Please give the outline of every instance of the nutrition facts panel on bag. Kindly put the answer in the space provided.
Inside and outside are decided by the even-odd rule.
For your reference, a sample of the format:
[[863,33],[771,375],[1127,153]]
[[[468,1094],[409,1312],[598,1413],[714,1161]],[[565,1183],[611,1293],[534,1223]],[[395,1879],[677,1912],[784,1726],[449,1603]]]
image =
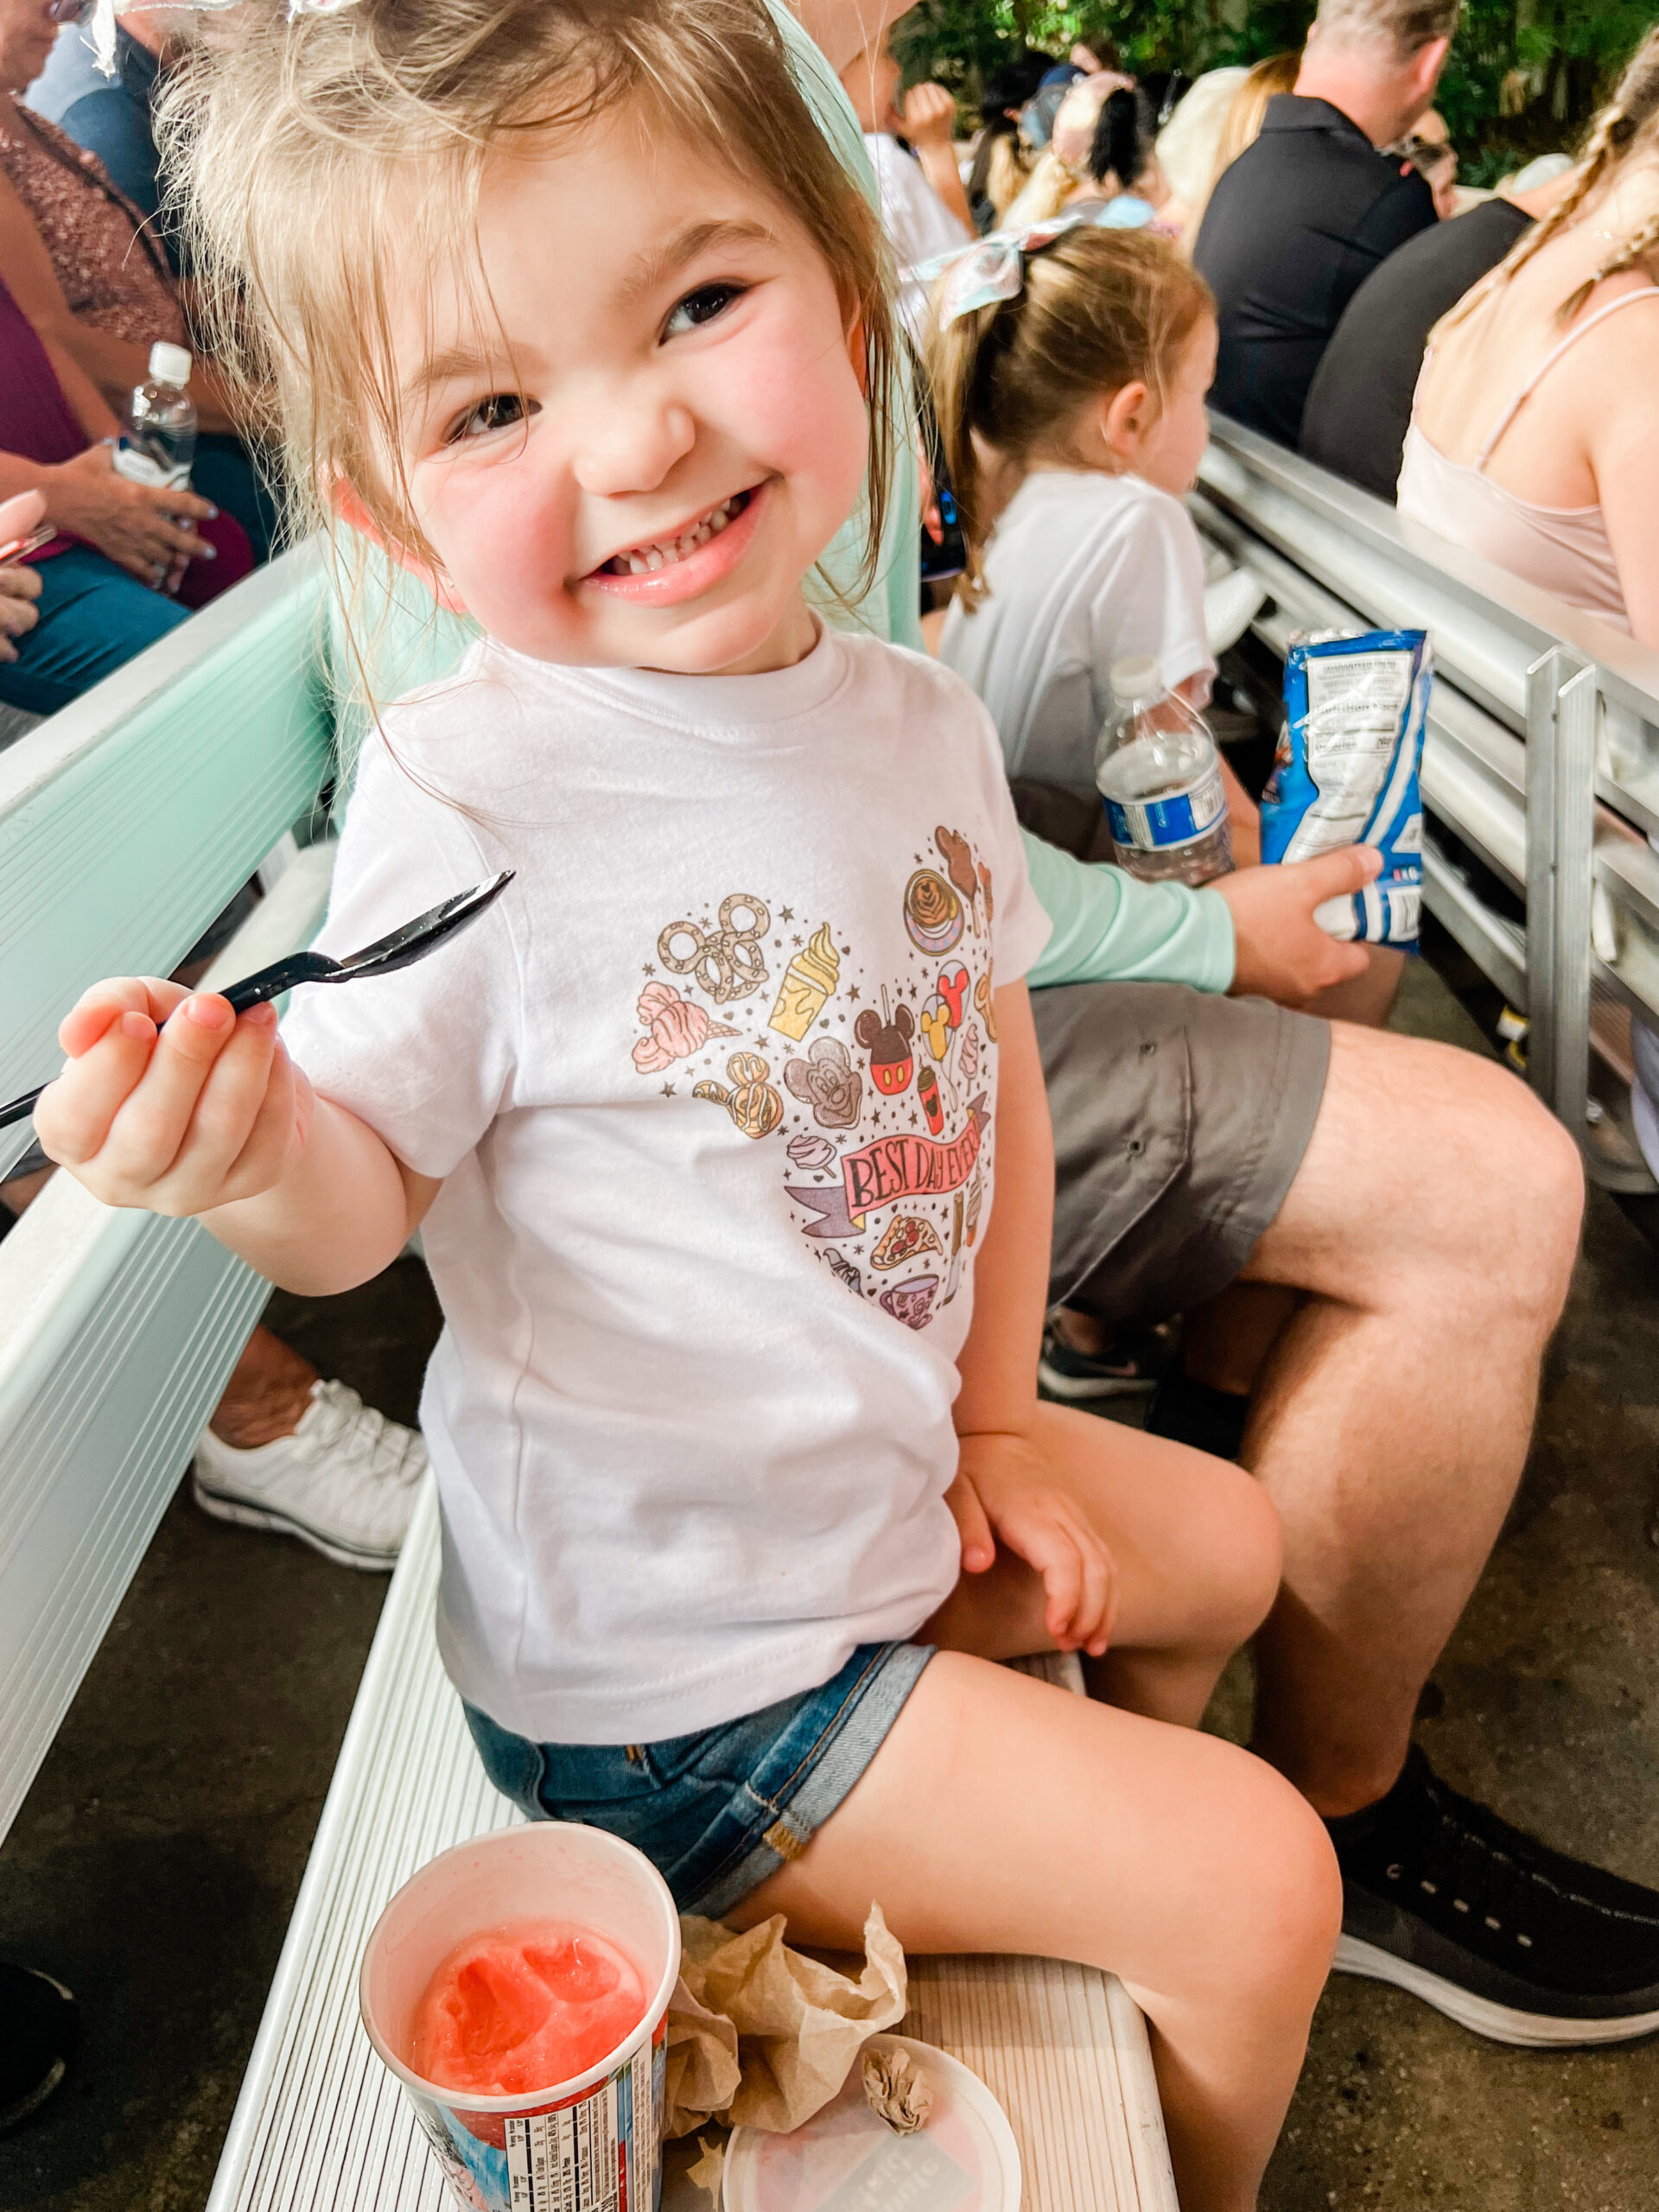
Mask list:
[[649,2046],[636,2056],[626,2075],[617,2076],[573,2107],[526,2117],[510,2116],[505,2123],[512,2212],[650,2212],[656,2158],[652,2054]]

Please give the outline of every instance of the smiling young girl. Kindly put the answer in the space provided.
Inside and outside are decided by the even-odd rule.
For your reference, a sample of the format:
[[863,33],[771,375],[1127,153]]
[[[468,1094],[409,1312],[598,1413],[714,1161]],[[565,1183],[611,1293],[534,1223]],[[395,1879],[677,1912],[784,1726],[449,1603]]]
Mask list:
[[[385,1267],[418,1221],[447,1320],[423,1404],[444,1516],[440,1643],[491,1775],[531,1811],[613,1827],[652,1853],[685,1907],[747,1924],[777,1909],[806,1942],[854,1941],[873,1897],[912,1948],[1036,1951],[1116,1967],[1147,2011],[1183,2203],[1193,2212],[1249,2207],[1291,2089],[1337,1930],[1338,1890],[1322,1824],[1269,1769],[1193,1728],[1221,1666],[1273,1600],[1278,1539],[1269,1504],[1238,1470],[1036,1402],[1053,1168],[1023,971],[1043,942],[992,729],[964,687],[925,659],[825,626],[821,556],[862,496],[878,543],[892,322],[874,218],[820,138],[759,0],[645,0],[623,12],[545,0],[370,1],[237,34],[189,105],[190,168],[222,297],[257,302],[251,364],[275,378],[296,474],[482,626],[460,676],[389,709],[364,750],[322,944],[340,951],[505,865],[517,878],[492,913],[442,953],[391,979],[299,999],[285,1028],[145,978],[98,986],[64,1025],[68,1064],[36,1117],[47,1147],[107,1201],[193,1215],[278,1281],[335,1291]],[[1084,1650],[1095,1701],[1071,1698],[987,1661],[1052,1647]]]

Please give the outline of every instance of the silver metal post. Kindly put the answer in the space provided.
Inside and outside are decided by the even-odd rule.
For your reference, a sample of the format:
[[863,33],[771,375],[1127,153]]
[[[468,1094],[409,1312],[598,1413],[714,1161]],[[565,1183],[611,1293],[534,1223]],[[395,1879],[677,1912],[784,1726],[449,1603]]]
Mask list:
[[1556,647],[1528,670],[1527,756],[1529,1060],[1531,1085],[1582,1145],[1587,1096],[1598,683],[1596,669],[1564,649]]

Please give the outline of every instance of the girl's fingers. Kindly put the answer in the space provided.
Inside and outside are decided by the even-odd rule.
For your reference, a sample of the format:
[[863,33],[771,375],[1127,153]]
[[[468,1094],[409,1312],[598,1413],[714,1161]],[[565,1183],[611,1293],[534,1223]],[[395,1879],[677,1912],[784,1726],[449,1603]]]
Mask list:
[[1071,1630],[1082,1590],[1083,1571],[1081,1554],[1071,1532],[1055,1527],[1045,1531],[1045,1539],[1038,1548],[1043,1555],[1033,1563],[1039,1566],[1047,1598],[1046,1621],[1049,1631],[1063,1649],[1070,1649],[1076,1640]]
[[45,1090],[35,1110],[35,1135],[49,1158],[73,1168],[92,1160],[105,1146],[114,1119],[144,1077],[156,1044],[156,1027],[147,1013],[131,1007],[124,1012],[112,1008],[96,1042],[72,1058],[71,1065]]
[[208,1071],[235,1032],[236,1018],[225,1000],[211,994],[187,996],[162,1025],[146,1075],[117,1113],[105,1145],[100,1171],[129,1192],[137,1194],[164,1181],[185,1142]]
[[[227,1017],[208,1031],[219,1049],[202,1065],[200,1079],[168,1170],[159,1179],[156,1192],[157,1205],[168,1211],[194,1212],[205,1204],[225,1202],[232,1193],[227,1186],[257,1124],[270,1085],[276,1026],[275,1009],[259,1007],[233,1023],[222,1000],[208,999],[207,1006]],[[192,1000],[163,1033],[162,1051],[166,1050],[171,1030],[194,1020],[202,1001]],[[185,1064],[194,1066],[200,1047],[188,1034],[180,1040]]]
[[279,1039],[275,1044],[265,1094],[246,1141],[226,1177],[221,1204],[256,1195],[271,1187],[289,1163],[300,1130],[300,1077]]
[[103,1036],[113,1020],[126,1011],[145,1014],[158,1028],[188,993],[184,987],[153,976],[107,979],[88,989],[60,1025],[57,1037],[60,1047],[71,1059],[79,1058]]
[[971,1480],[960,1471],[944,1497],[957,1525],[963,1570],[969,1573],[983,1573],[994,1563],[995,1554],[995,1540],[991,1524]]

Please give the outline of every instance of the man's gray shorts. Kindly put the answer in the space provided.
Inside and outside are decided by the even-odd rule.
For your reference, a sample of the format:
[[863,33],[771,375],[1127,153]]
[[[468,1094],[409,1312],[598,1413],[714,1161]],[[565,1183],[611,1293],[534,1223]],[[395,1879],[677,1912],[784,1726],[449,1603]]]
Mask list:
[[1239,1274],[1262,1234],[1277,1216],[1306,1152],[1320,1107],[1329,1061],[1329,1025],[1261,1000],[1217,998],[1177,985],[1111,982],[1034,990],[1031,995],[1057,1146],[1057,1192],[1049,1298],[1094,1314],[1109,1327],[1153,1324],[1214,1297]]

